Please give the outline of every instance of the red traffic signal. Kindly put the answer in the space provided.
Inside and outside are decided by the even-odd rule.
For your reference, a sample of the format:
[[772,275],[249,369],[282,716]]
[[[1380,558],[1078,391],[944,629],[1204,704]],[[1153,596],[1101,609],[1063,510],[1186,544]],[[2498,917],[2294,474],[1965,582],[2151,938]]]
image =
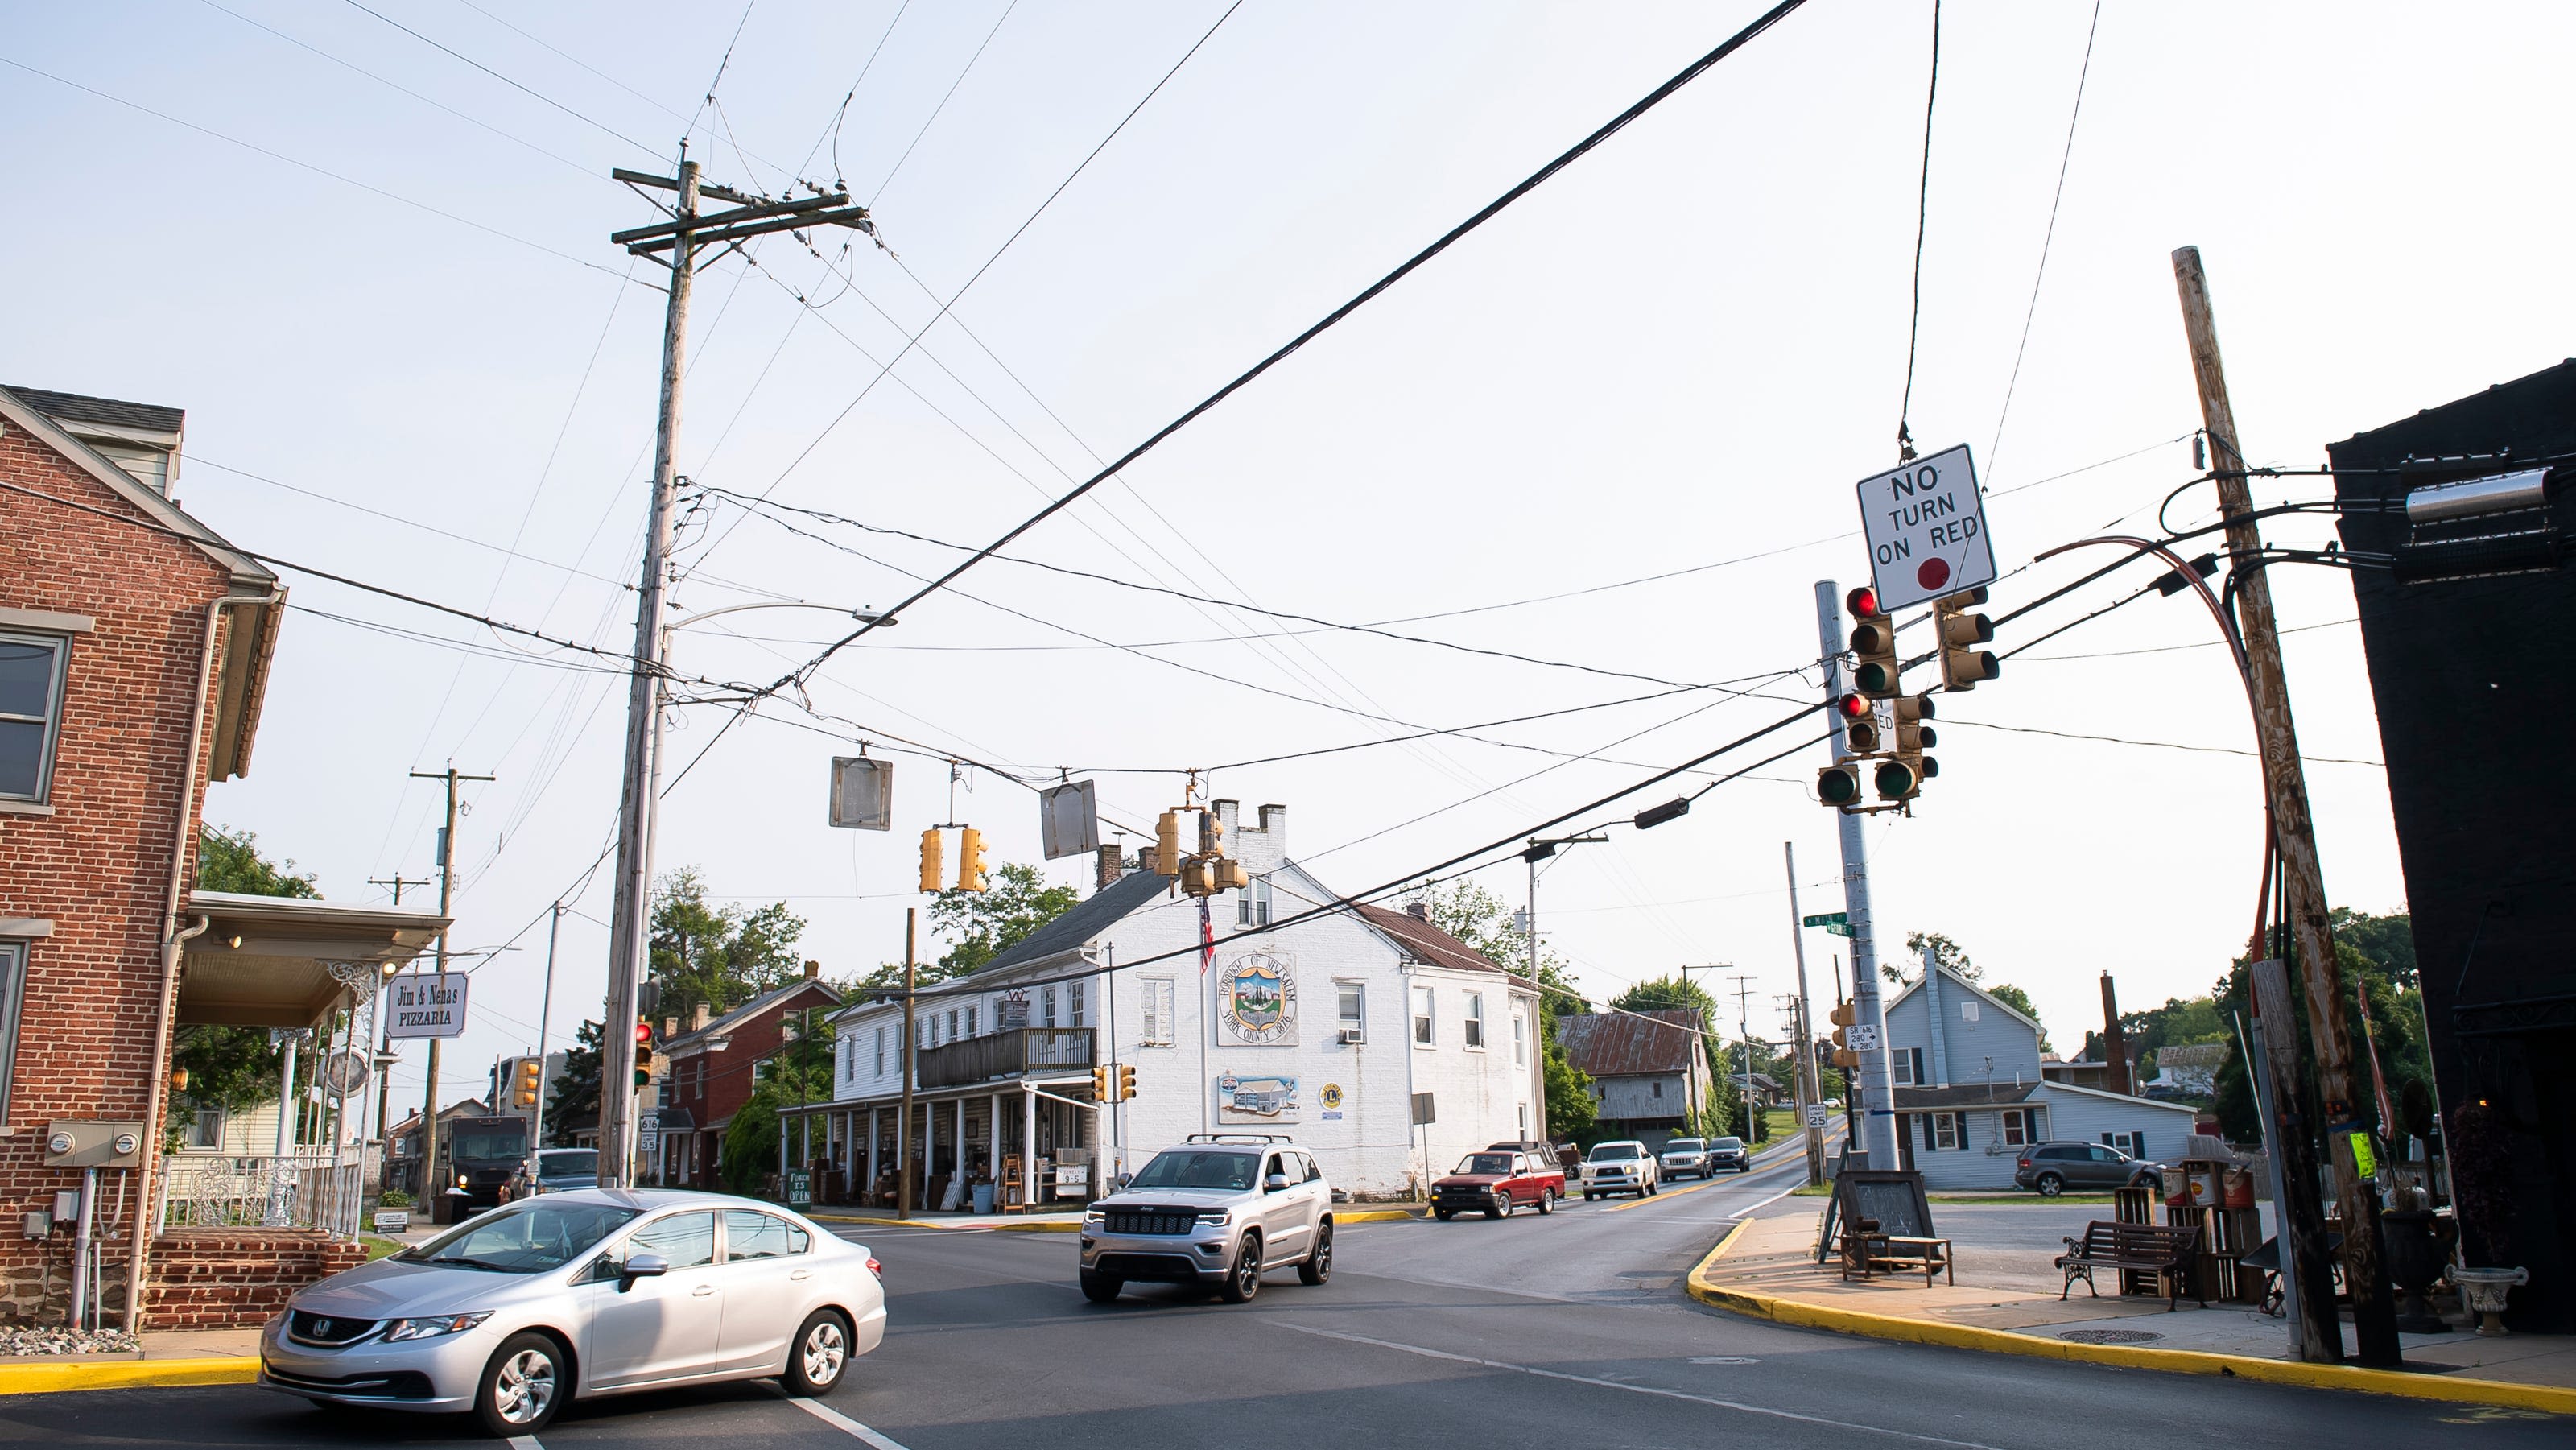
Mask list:
[[653,1040],[651,1024],[640,1017],[635,1026],[634,1043],[640,1047],[649,1047]]
[[1882,614],[1874,588],[1865,585],[1855,587],[1846,594],[1846,607],[1851,614],[1859,618],[1866,618]]

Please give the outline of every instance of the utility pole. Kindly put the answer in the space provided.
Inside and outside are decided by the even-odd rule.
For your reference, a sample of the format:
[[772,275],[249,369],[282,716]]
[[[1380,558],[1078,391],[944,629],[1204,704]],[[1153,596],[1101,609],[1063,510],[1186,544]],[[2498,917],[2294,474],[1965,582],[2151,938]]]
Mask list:
[[1803,946],[1803,920],[1799,906],[1793,843],[1784,841],[1784,861],[1786,868],[1797,983],[1796,1006],[1799,1038],[1795,1070],[1809,1184],[1822,1183],[1824,1176],[1823,1129],[1810,1121],[1809,1106],[1821,1103],[1821,1085],[1815,1061],[1811,1011]]
[[[1879,988],[1871,912],[1864,817],[1851,811],[1837,811],[1847,923],[1854,957],[1852,996],[1855,1023],[1849,1034],[1860,1060],[1855,1074],[1861,1130],[1852,1137],[1872,1168],[1895,1168],[1900,1161],[1883,1006]],[[1826,666],[1828,700],[1838,698],[1850,689],[1839,585],[1829,579],[1815,584],[1821,650]],[[1838,759],[1851,755],[1842,714],[1830,709],[1833,755]]]
[[[548,1038],[557,944],[561,917],[566,909],[561,900],[551,904],[545,979],[542,997],[539,1030],[534,1052],[539,1065],[539,1086],[530,1135],[531,1157],[544,1146],[543,1132],[548,1084],[546,1070]],[[602,1085],[604,1090],[608,1082],[603,1076]]]
[[[916,1022],[914,995],[917,971],[917,908],[906,908],[904,995],[902,1017],[901,1090],[896,1149],[896,1167],[898,1182],[898,1219],[908,1219],[911,1207],[910,1134],[914,1107]],[[998,1122],[991,1125],[998,1183],[1000,1132]]]
[[[1753,1083],[1753,1043],[1749,1030],[1749,997],[1754,994],[1748,983],[1754,979],[1749,975],[1738,974],[1734,979],[1739,985],[1733,994],[1739,1001],[1739,1032],[1743,1042],[1741,1075],[1748,1145],[1758,1143],[1758,1136],[1755,1131],[1755,1103]],[[1748,1157],[1752,1149],[1748,1146]]]
[[[1713,1013],[1695,1037],[1695,1044],[1704,1060],[1712,1060],[1712,1091],[1724,1092],[1723,1074],[1714,1071],[1713,1054],[1709,1051],[1708,1040],[1721,1034]],[[1732,963],[1684,964],[1678,968],[1684,985],[1688,985],[1690,972],[1696,970],[1723,972],[1732,969]],[[1748,1119],[1745,1136],[1748,1156],[1751,1151],[1751,1126]],[[1689,1132],[1701,1132],[1695,1119],[1700,1109],[1696,1106],[1691,1109],[1695,1118]],[[1686,1088],[1696,1078],[1694,1074],[1686,1077]],[[1714,1107],[1713,1102],[1702,1106]]]
[[[454,883],[455,828],[458,811],[457,787],[461,781],[492,782],[494,775],[461,775],[452,764],[443,772],[409,772],[412,778],[443,780],[445,787],[445,813],[438,854],[439,913],[442,919],[452,919],[452,898]],[[435,1181],[437,1168],[438,1116],[437,1099],[442,1038],[431,1037],[428,1042],[423,1115],[423,1206],[434,1224],[442,1186]],[[443,987],[449,956],[449,928],[443,925],[437,936],[435,981]]]
[[[389,1127],[390,1073],[393,1057],[389,1036],[390,1022],[378,1004],[375,1016],[381,1032],[376,1054],[379,1089],[376,1136],[380,1142],[387,1142]],[[390,886],[393,894],[393,906],[399,907],[404,886],[432,884],[430,878],[406,879],[398,871],[394,878],[369,878],[367,885]],[[389,1145],[380,1152],[379,1172],[381,1176],[384,1158],[390,1154]]]
[[[2221,362],[2207,282],[2197,247],[2182,247],[2171,255],[2207,433],[2216,451],[2211,463],[2238,585],[2237,610],[2261,742],[2272,829],[2317,1064],[2327,1145],[2342,1216],[2345,1278],[2353,1305],[2359,1361],[2367,1367],[2396,1368],[2402,1361],[2375,1189],[2353,1156],[2362,1135],[2354,1120],[2353,1059],[2316,840],[2248,478]],[[2341,1361],[2341,1329],[2330,1319],[2305,1338],[2311,1360]]]

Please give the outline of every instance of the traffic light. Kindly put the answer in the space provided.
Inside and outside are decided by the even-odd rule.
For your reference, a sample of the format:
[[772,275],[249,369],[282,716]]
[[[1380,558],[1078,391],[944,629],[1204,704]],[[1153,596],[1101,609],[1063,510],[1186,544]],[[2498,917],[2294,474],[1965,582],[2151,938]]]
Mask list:
[[1859,1055],[1848,1046],[1847,1030],[1856,1020],[1856,1011],[1851,1003],[1838,1003],[1829,1016],[1835,1027],[1831,1039],[1833,1044],[1832,1061],[1837,1066],[1847,1068],[1859,1066]]
[[1861,783],[1857,766],[1849,761],[1842,761],[1823,768],[1819,774],[1817,787],[1819,799],[1826,805],[1841,807],[1856,804],[1861,796]]
[[1096,1066],[1091,1069],[1092,1091],[1094,1101],[1104,1102],[1109,1100],[1110,1086],[1110,1069],[1105,1066]]
[[985,879],[984,851],[980,830],[970,826],[962,829],[958,872],[955,884],[957,890],[967,892],[983,892],[989,889]]
[[1923,754],[1925,748],[1936,743],[1936,731],[1921,722],[1935,714],[1932,698],[1928,695],[1901,697],[1893,702],[1896,726],[1893,754],[1878,764],[1873,781],[1881,800],[1902,802],[1918,794],[1924,781],[1938,775],[1937,761]]
[[1130,1064],[1121,1063],[1117,1070],[1117,1098],[1122,1101],[1133,1099],[1136,1095],[1135,1068]]
[[1221,856],[1224,824],[1213,810],[1200,813],[1198,854],[1210,856]]
[[519,1108],[533,1108],[538,1104],[542,1090],[543,1065],[540,1058],[520,1058],[516,1065],[514,1099]]
[[1160,815],[1157,825],[1157,842],[1155,850],[1155,871],[1166,876],[1179,876],[1182,856],[1180,845],[1180,810],[1167,810]]
[[1933,607],[1941,673],[1945,688],[1955,691],[1971,690],[1977,683],[1999,678],[2000,662],[1995,653],[1968,648],[1994,640],[1993,621],[1984,614],[1966,612],[1987,602],[1988,592],[1981,586],[1936,600]]
[[1855,692],[1842,695],[1834,703],[1835,713],[1843,725],[1849,751],[1854,754],[1876,754],[1880,748],[1881,740],[1874,702],[1870,697]]
[[940,828],[934,827],[924,830],[921,839],[919,889],[927,894],[942,891],[944,884],[944,850]]
[[1856,622],[1849,639],[1855,658],[1854,684],[1860,694],[1874,698],[1888,698],[1900,693],[1900,662],[1897,655],[1896,629],[1893,619],[1881,609],[1874,589],[1863,585],[1848,592],[1846,602]]
[[653,1050],[652,1030],[649,1021],[639,1019],[635,1025],[634,1086],[639,1090],[649,1085],[658,1070]]

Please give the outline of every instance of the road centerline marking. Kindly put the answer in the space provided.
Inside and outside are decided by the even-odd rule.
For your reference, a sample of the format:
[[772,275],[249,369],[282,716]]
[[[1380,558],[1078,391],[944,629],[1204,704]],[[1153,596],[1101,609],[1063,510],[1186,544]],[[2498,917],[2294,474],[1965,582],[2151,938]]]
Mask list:
[[873,1429],[810,1398],[792,1397],[789,1402],[813,1416],[845,1432],[877,1450],[908,1450],[905,1446]]
[[1981,1443],[1889,1428],[1658,1387],[1558,1371],[1290,1323],[1265,1321],[1281,1329],[1424,1357],[1531,1376],[1701,1404],[1756,1415],[1969,1450],[1999,1450]]

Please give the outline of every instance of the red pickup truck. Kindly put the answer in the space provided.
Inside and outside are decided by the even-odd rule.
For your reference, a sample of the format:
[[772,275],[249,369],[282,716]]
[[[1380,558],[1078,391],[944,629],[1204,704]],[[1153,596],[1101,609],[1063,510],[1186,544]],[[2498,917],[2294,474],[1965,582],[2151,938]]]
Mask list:
[[1489,1218],[1505,1218],[1521,1207],[1533,1207],[1543,1214],[1550,1213],[1566,1191],[1565,1172],[1544,1144],[1501,1143],[1467,1155],[1453,1173],[1434,1182],[1431,1206],[1436,1217],[1446,1222],[1462,1211],[1479,1211]]

